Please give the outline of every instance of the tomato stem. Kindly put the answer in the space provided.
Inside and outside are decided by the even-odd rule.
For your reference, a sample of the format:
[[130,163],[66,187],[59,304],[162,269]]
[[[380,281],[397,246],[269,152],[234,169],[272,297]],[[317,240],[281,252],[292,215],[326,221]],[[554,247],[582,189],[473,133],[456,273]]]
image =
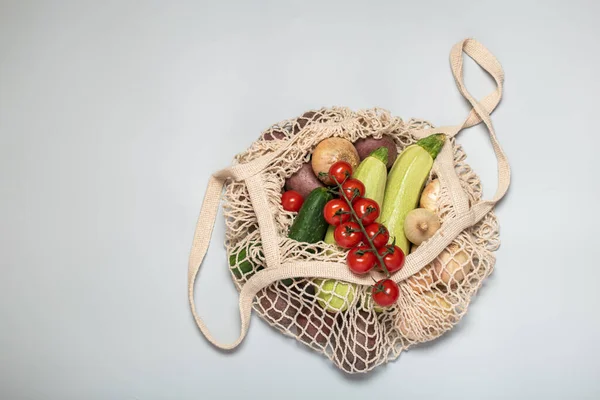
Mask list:
[[342,185],[334,177],[334,180],[339,189],[340,194],[347,203],[349,205],[350,211],[356,222],[360,227],[362,232],[365,239],[369,244],[373,252],[377,258],[379,263],[381,267],[385,273],[388,279],[391,275],[388,270],[381,255],[378,253],[377,249],[368,235],[362,221],[358,216],[353,208],[351,200],[347,197],[345,192],[342,189]]

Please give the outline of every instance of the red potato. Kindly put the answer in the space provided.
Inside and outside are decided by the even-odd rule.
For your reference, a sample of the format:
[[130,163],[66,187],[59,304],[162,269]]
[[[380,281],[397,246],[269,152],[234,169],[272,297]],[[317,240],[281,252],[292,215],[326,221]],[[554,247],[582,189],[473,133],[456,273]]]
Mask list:
[[391,168],[398,155],[397,148],[395,142],[388,136],[384,136],[380,139],[376,139],[371,137],[363,139],[360,139],[354,143],[354,145],[360,157],[361,161],[368,157],[372,152],[380,147],[384,146],[388,148],[388,156],[387,169]]
[[276,324],[285,327],[289,327],[294,320],[300,306],[299,301],[291,297],[288,293],[273,289],[272,287],[268,287],[259,292],[260,296],[263,292],[265,295],[260,297],[259,303],[261,307],[266,313],[267,318]]
[[305,198],[309,195],[311,191],[319,187],[324,187],[323,183],[316,177],[314,173],[310,162],[307,162],[294,174],[286,180],[285,186],[287,190],[294,190],[302,195],[303,198]]
[[319,120],[320,122],[324,122],[326,120],[320,112],[309,111],[304,113],[301,117],[297,118],[296,123],[293,127],[292,134],[296,134],[303,128],[307,125]]
[[378,328],[378,323],[376,315],[361,310],[354,317],[352,321],[355,325],[350,333],[347,326],[343,326],[338,333],[338,346],[335,352],[335,356],[334,361],[340,365],[346,370],[353,370],[359,372],[363,372],[372,366],[377,362],[378,354],[378,350],[381,345],[383,339]]
[[308,308],[304,308],[296,317],[296,327],[301,340],[309,344],[315,342],[321,345],[325,345],[329,340],[335,320],[333,316],[319,308],[310,309]]
[[286,134],[283,131],[275,129],[270,132],[265,133],[263,137],[267,141],[277,140],[281,140],[286,138]]

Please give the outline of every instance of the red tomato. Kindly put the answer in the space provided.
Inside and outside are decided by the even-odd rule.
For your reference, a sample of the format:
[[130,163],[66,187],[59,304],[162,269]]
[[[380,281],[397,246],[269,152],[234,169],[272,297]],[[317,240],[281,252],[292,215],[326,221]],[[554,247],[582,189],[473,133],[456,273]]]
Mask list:
[[350,208],[345,200],[339,199],[333,199],[328,202],[324,207],[323,214],[326,221],[331,225],[337,226],[349,220],[351,216]]
[[383,279],[374,284],[372,288],[372,296],[375,303],[382,307],[387,307],[394,304],[398,300],[400,293],[399,287],[393,280],[389,279]]
[[334,236],[336,243],[340,246],[344,248],[350,248],[354,247],[360,243],[363,238],[363,234],[361,233],[360,226],[355,222],[346,222],[338,226],[337,226],[334,232]]
[[380,209],[376,201],[366,198],[360,198],[354,203],[353,208],[358,217],[362,222],[365,226],[373,223],[379,217],[380,213]]
[[347,264],[349,268],[353,273],[360,274],[364,274],[368,272],[375,266],[377,262],[377,258],[370,248],[366,246],[359,246],[352,249],[348,252],[347,259]]
[[346,180],[342,185],[342,189],[349,200],[353,203],[364,196],[365,191],[365,187],[363,183],[359,180],[351,178]]
[[365,227],[367,235],[371,240],[376,248],[380,249],[378,248],[385,246],[389,240],[389,233],[386,227],[378,223],[373,223]]
[[281,199],[281,203],[283,207],[286,211],[298,212],[300,209],[304,201],[303,197],[297,192],[293,190],[290,190],[283,193]]
[[351,177],[352,173],[352,166],[348,163],[344,161],[338,161],[331,166],[329,170],[329,175],[332,181],[336,183],[342,184],[346,179]]
[[378,252],[383,259],[385,266],[390,274],[395,272],[399,270],[403,267],[405,260],[405,255],[403,251],[398,246],[392,245],[389,245],[379,248]]

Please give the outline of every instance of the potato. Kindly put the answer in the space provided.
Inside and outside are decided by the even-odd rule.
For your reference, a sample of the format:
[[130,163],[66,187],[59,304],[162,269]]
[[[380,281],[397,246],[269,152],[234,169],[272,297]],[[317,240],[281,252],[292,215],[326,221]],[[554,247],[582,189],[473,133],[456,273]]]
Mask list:
[[354,145],[358,153],[361,161],[367,157],[375,150],[380,147],[384,146],[388,148],[388,158],[387,169],[391,168],[398,155],[397,148],[395,143],[389,136],[384,136],[380,139],[376,139],[371,137],[362,139],[360,139],[354,143]]
[[331,166],[338,161],[344,161],[350,164],[354,171],[358,166],[360,161],[358,153],[356,149],[351,142],[345,139],[336,137],[331,137],[320,142],[316,147],[312,155],[311,165],[314,173],[325,185],[333,185],[334,183],[329,177],[328,173]]
[[376,362],[378,355],[378,349],[382,344],[383,339],[378,328],[378,322],[375,314],[360,310],[352,321],[356,327],[349,333],[347,326],[343,326],[339,331],[338,346],[335,351],[335,360],[344,370],[359,371],[365,371],[369,368]]
[[301,194],[305,199],[311,191],[319,187],[324,187],[323,183],[316,177],[314,173],[310,162],[307,162],[295,173],[286,180],[285,187],[288,190],[294,190]]
[[446,286],[455,287],[463,281],[468,274],[473,269],[473,265],[469,256],[466,252],[459,247],[456,243],[453,243],[445,249],[433,262],[434,270],[434,277],[436,281],[442,281]]
[[329,340],[335,320],[334,321],[334,316],[316,307],[312,309],[305,307],[296,317],[297,334],[301,340],[309,344],[315,342],[321,345],[325,345]]
[[434,275],[432,265],[430,264],[418,272],[407,279],[406,280],[412,290],[417,293],[422,293],[429,290],[433,284],[434,280]]
[[296,124],[294,124],[292,132],[296,134],[303,128],[307,125],[319,120],[319,122],[323,122],[327,119],[324,119],[322,114],[318,112],[308,111],[296,120]]
[[264,134],[264,140],[268,141],[285,139],[286,138],[286,134],[282,131],[280,130],[274,129],[270,132],[268,132]]
[[285,327],[289,327],[294,320],[299,308],[299,300],[291,298],[289,294],[279,290],[276,290],[271,287],[267,287],[260,292],[261,296],[260,297],[259,303],[261,307],[270,321],[278,325]]
[[430,340],[442,333],[445,324],[449,324],[455,321],[454,308],[438,293],[428,291],[423,293],[424,304],[415,305],[416,310],[415,314],[419,317],[409,322],[404,319],[410,314],[404,315],[399,315],[396,325],[403,337],[411,341],[423,341]]

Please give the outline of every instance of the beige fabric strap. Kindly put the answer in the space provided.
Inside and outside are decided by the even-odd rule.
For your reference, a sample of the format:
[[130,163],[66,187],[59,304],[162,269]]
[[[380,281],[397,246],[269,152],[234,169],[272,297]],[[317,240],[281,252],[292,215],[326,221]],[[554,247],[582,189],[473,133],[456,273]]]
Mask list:
[[[209,342],[222,349],[231,349],[239,345],[247,333],[250,321],[253,299],[260,290],[278,280],[296,277],[315,277],[336,279],[369,286],[373,278],[352,274],[343,264],[316,262],[293,262],[280,264],[277,240],[272,218],[262,191],[262,180],[259,173],[276,157],[295,143],[295,138],[275,151],[246,164],[236,165],[216,173],[210,179],[196,228],[189,262],[188,277],[188,291],[190,306],[197,325]],[[245,180],[259,221],[264,244],[271,248],[266,251],[268,268],[256,273],[241,289],[239,301],[241,328],[240,336],[232,344],[223,344],[214,339],[197,313],[194,301],[194,286],[196,277],[208,248],[225,180],[230,178],[236,180]],[[445,179],[453,196],[453,203],[458,213],[456,217],[445,222],[435,236],[407,257],[405,267],[392,276],[398,282],[417,272],[432,261],[465,229],[480,221],[505,194],[510,182],[510,171],[507,159],[497,140],[490,116],[502,97],[504,75],[501,66],[493,55],[482,45],[473,39],[466,39],[453,47],[450,56],[451,68],[459,91],[469,101],[473,108],[469,115],[461,125],[431,129],[418,133],[424,136],[438,131],[453,136],[462,130],[482,122],[486,125],[498,162],[498,172],[499,180],[497,192],[492,199],[479,202],[469,209],[456,174],[446,174]],[[496,90],[479,102],[471,96],[464,85],[462,52],[467,54],[494,78],[497,85]],[[442,152],[440,170],[453,171],[451,148],[447,144]],[[255,201],[262,205],[258,210]]]
[[[473,107],[469,115],[461,125],[427,129],[418,133],[422,137],[435,133],[444,133],[450,136],[454,136],[463,129],[469,128],[483,121],[488,131],[497,160],[498,168],[498,186],[495,194],[491,200],[483,200],[465,212],[469,213],[471,218],[476,222],[483,218],[506,193],[510,183],[510,168],[506,156],[499,143],[489,114],[494,110],[499,103],[503,92],[504,72],[499,62],[491,52],[475,39],[466,39],[453,46],[450,55],[450,65],[458,90]],[[496,90],[479,102],[469,93],[464,84],[463,71],[463,52],[469,56],[493,78],[496,84]],[[457,178],[453,177],[449,180],[451,192],[460,192],[461,188]]]
[[[483,121],[489,133],[490,139],[498,162],[498,185],[496,193],[492,199],[483,201],[475,205],[470,212],[476,223],[507,193],[510,182],[510,169],[507,158],[498,141],[491,119],[490,114],[498,104],[501,98],[503,90],[504,72],[499,62],[488,49],[474,39],[467,39],[453,46],[450,56],[450,61],[453,75],[460,93],[469,101],[473,108],[469,116],[457,131],[473,126]],[[497,86],[496,90],[479,102],[469,93],[464,84],[463,73],[463,51],[493,77]]]

